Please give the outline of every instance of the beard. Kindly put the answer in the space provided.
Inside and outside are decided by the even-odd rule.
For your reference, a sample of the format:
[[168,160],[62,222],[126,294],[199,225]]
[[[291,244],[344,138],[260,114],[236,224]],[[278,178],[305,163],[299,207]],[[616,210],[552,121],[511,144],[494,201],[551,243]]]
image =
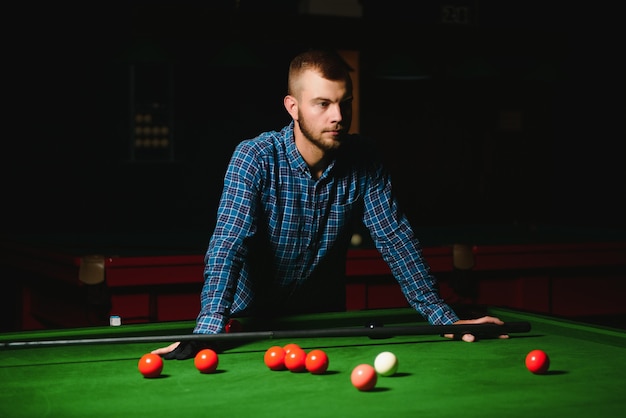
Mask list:
[[307,123],[305,118],[300,113],[297,121],[296,121],[303,135],[311,144],[324,151],[331,151],[339,148],[343,139],[347,134],[347,129],[343,126],[338,124],[334,127],[331,127],[331,130],[341,130],[340,135],[336,137],[331,137],[328,135],[324,136],[325,131],[319,132],[314,132]]

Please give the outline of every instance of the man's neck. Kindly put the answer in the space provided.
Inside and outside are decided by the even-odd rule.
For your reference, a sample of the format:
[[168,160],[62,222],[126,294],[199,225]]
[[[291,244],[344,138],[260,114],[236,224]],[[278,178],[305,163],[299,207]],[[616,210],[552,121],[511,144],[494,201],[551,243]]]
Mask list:
[[295,144],[298,150],[309,168],[311,174],[314,179],[319,179],[329,163],[329,157],[326,152],[318,147],[310,141],[306,139],[301,132],[294,132]]

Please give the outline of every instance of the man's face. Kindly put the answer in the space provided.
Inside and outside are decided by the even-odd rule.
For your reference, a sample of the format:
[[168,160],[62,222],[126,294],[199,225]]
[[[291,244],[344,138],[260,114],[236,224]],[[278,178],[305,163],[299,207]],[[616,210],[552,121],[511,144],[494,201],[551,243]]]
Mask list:
[[333,150],[339,147],[343,136],[349,132],[352,116],[352,92],[347,90],[345,81],[334,81],[325,79],[313,71],[305,71],[300,81],[300,93],[298,99],[298,110],[296,122],[305,138],[317,147],[325,151]]

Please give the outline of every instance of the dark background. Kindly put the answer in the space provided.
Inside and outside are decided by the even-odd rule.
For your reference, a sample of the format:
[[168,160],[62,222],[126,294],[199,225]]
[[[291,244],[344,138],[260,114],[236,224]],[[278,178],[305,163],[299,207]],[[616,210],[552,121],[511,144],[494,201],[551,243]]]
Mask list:
[[[211,231],[225,166],[236,143],[266,130],[277,130],[290,121],[282,105],[288,61],[295,53],[313,46],[360,52],[360,132],[377,139],[394,175],[400,197],[415,226],[467,224],[544,224],[616,229],[626,227],[624,64],[624,15],[618,2],[460,1],[360,1],[361,17],[315,10],[316,2],[276,0],[224,1],[151,1],[8,4],[4,11],[4,133],[2,137],[2,189],[5,232],[194,231]],[[166,158],[136,158],[130,146],[129,67],[157,64],[171,72],[173,148]],[[427,67],[430,78],[419,80],[380,79],[378,66],[393,54],[402,54]],[[144,94],[167,88],[153,80]],[[464,11],[467,15],[443,18],[445,10]]]

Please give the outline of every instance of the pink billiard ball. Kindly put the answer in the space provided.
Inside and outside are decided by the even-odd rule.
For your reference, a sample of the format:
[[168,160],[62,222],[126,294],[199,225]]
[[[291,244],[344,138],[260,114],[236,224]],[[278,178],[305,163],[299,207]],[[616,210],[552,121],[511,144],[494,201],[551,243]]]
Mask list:
[[351,379],[352,385],[360,391],[368,391],[372,390],[375,386],[377,382],[377,373],[374,367],[368,364],[360,364],[354,368],[351,374]]
[[547,372],[550,364],[550,360],[547,354],[542,350],[536,349],[529,352],[526,357],[525,362],[527,369],[531,372],[535,374],[543,374]]

